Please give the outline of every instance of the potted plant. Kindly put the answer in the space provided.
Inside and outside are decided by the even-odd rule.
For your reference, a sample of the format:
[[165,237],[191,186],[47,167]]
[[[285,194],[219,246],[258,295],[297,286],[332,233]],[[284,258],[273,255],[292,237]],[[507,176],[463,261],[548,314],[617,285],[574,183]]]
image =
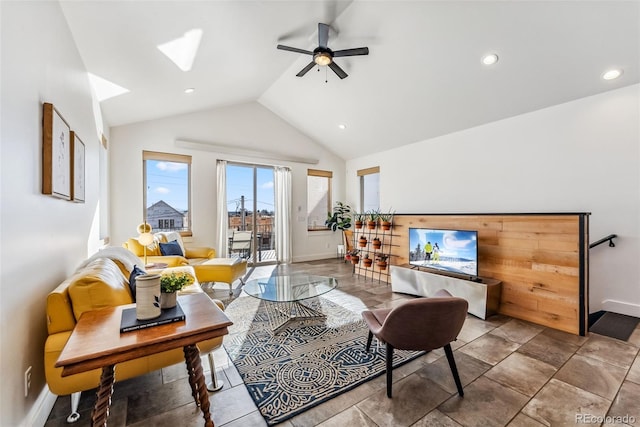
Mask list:
[[372,241],[372,245],[373,249],[380,249],[382,244],[381,240],[377,237],[375,237]]
[[366,254],[363,259],[363,263],[366,268],[371,267],[373,260],[368,256],[370,255]]
[[351,228],[351,207],[348,205],[341,202],[336,202],[336,206],[334,208],[333,213],[329,212],[325,225],[333,231],[339,230],[345,230]]
[[161,308],[170,308],[175,307],[177,300],[176,292],[180,290],[194,281],[193,277],[183,272],[172,272],[172,273],[160,276],[160,286],[161,290],[160,301]]
[[374,229],[376,228],[379,212],[376,210],[372,210],[368,212],[367,211],[366,217],[367,215],[367,228],[370,229]]
[[390,211],[387,213],[380,213],[378,216],[380,220],[382,229],[385,230],[390,230],[392,220],[394,213]]
[[358,264],[359,260],[359,250],[355,249],[353,249],[353,250],[349,252],[352,264]]
[[380,270],[386,270],[388,263],[387,265],[387,261],[388,255],[384,254],[378,254],[376,257],[376,264]]
[[356,230],[357,229],[362,229],[363,225],[363,222],[365,218],[365,214],[361,213],[354,213],[353,216],[353,218]]
[[367,243],[367,240],[365,236],[363,235],[359,238],[358,243],[358,245],[361,247],[366,247]]

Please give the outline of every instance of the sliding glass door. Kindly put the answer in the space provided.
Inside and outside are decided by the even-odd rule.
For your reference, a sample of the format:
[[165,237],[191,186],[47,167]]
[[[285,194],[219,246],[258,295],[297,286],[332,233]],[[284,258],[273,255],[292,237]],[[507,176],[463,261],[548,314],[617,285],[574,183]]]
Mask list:
[[226,183],[228,222],[229,256],[247,258],[249,265],[276,263],[274,234],[275,216],[274,168],[273,167],[244,164],[228,163],[226,167]]

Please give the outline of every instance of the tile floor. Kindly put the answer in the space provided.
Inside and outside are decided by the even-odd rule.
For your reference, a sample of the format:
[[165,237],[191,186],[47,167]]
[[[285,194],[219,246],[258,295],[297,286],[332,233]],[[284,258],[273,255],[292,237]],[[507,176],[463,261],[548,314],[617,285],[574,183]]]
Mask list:
[[[640,425],[640,326],[636,329],[627,343],[595,334],[579,337],[497,314],[486,321],[470,316],[453,348],[465,393],[463,399],[458,396],[443,350],[434,351],[394,370],[393,400],[386,397],[384,375],[373,380],[280,424],[285,427],[312,426],[449,426],[499,426]],[[203,420],[192,400],[184,366],[179,364],[134,379],[116,383],[108,426],[202,426]],[[222,390],[210,395],[213,420],[218,427],[266,426],[224,349],[215,351],[217,375],[225,384]],[[279,267],[283,272],[301,271],[338,277],[340,290],[353,301],[355,296],[365,307],[389,307],[411,297],[392,293],[389,286],[352,276],[350,265],[337,260],[324,260]],[[62,426],[69,411],[69,395],[58,398],[45,426]],[[87,426],[94,401],[94,391],[84,392],[80,403],[81,419],[75,426]],[[210,295],[223,299],[228,298],[224,285],[206,289]],[[254,277],[267,276],[273,267],[260,267],[253,272]],[[208,369],[208,364],[203,357],[203,366]]]

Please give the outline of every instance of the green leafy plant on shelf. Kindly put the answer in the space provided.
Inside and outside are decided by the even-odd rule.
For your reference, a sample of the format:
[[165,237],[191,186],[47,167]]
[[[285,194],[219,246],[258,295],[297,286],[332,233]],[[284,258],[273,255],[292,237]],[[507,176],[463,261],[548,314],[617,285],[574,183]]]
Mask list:
[[191,284],[194,282],[194,278],[190,275],[186,273],[182,272],[177,273],[173,272],[167,275],[162,275],[160,281],[161,288],[161,292],[166,293],[171,293],[176,292],[182,289],[182,288]]

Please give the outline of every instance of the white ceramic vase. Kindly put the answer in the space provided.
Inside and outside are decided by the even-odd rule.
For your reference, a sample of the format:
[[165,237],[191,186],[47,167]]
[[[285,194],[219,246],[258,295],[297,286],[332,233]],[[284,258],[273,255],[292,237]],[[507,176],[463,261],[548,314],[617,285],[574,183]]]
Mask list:
[[144,320],[156,318],[161,315],[160,298],[161,293],[160,288],[160,274],[144,274],[146,275],[141,275],[136,278],[136,316],[138,320]]

